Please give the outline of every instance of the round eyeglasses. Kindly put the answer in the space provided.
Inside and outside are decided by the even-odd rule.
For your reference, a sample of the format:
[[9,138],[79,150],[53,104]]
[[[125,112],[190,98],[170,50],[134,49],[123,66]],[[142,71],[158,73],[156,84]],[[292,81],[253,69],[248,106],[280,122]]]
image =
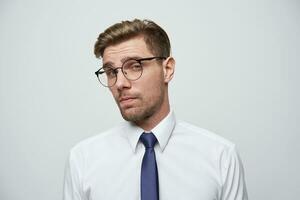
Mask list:
[[148,58],[143,58],[137,59],[131,58],[127,60],[123,63],[121,67],[115,67],[108,65],[104,66],[97,71],[95,73],[99,81],[102,85],[106,87],[110,87],[114,86],[117,81],[117,75],[120,68],[123,74],[128,80],[133,81],[134,81],[138,79],[142,76],[143,70],[142,62],[151,60],[156,59],[166,59],[166,57],[146,57]]

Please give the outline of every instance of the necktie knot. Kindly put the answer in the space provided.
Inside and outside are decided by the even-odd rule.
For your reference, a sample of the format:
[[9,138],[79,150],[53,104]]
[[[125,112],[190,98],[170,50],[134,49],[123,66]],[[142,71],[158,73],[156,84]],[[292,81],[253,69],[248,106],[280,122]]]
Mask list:
[[153,133],[152,132],[150,133],[143,133],[140,137],[141,142],[143,143],[146,148],[154,148],[155,143],[156,145],[157,139]]

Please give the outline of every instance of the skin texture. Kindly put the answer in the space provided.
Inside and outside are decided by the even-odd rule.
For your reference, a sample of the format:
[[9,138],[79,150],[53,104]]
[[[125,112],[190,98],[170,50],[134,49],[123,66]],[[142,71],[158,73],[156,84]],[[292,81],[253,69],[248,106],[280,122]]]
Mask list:
[[[125,78],[123,74],[119,71],[116,84],[110,88],[110,90],[118,106],[122,116],[125,120],[133,122],[148,132],[153,128],[169,113],[170,109],[168,94],[168,84],[173,77],[175,66],[175,60],[171,57],[166,58],[168,59],[162,61],[154,60],[142,62],[143,68],[143,74],[138,80],[132,81]],[[104,50],[103,57],[103,64],[109,64],[115,67],[123,66],[121,65],[126,59],[134,57],[143,58],[155,56],[161,56],[159,55],[155,55],[148,49],[143,37],[144,36],[138,36],[115,45],[109,46]]]

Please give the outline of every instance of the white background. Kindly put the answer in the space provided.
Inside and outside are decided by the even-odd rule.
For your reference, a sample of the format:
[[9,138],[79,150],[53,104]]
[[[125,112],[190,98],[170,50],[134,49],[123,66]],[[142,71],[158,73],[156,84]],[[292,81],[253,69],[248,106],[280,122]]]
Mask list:
[[137,18],[149,18],[161,25],[169,34],[173,50],[173,55],[177,61],[175,77],[170,86],[171,105],[179,118],[215,132],[236,143],[244,163],[249,198],[255,200],[282,200],[299,198],[300,168],[299,155],[299,102],[300,2],[287,0],[277,1],[260,0],[200,1],[195,0],[173,1],[81,1],[71,0],[34,1],[0,0],[0,200],[48,200],[61,199],[64,168],[65,162],[69,149],[80,140],[96,134],[117,124],[122,118],[108,90],[100,86],[94,74],[100,63],[93,55],[93,46],[99,33],[109,26],[121,20]]

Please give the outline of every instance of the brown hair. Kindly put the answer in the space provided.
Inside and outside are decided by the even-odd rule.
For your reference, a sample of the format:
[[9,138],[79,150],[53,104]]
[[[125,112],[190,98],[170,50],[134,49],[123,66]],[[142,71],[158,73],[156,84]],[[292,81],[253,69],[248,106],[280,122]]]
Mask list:
[[137,36],[143,36],[149,50],[156,56],[169,57],[171,49],[170,42],[167,33],[157,24],[150,20],[143,20],[135,19],[131,21],[124,21],[115,24],[106,29],[103,33],[100,34],[94,46],[94,53],[97,58],[102,57],[105,49],[108,46],[120,43]]

